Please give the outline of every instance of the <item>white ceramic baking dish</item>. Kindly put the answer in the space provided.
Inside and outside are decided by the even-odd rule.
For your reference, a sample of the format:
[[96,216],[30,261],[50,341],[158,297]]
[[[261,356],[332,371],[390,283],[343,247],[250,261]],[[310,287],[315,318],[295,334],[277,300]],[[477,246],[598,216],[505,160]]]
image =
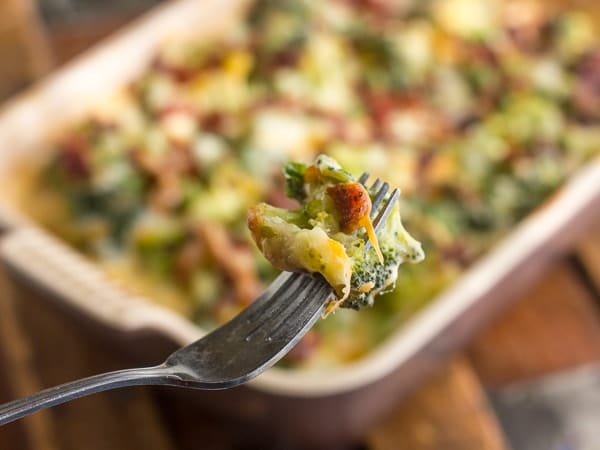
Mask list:
[[[592,221],[600,204],[600,161],[594,161],[584,168],[565,186],[444,292],[378,347],[358,361],[340,368],[324,370],[292,370],[272,369],[245,387],[222,396],[236,403],[212,402],[212,407],[234,415],[252,403],[252,420],[288,436],[290,441],[325,446],[359,436],[374,419],[383,413],[422,378],[426,371],[443,360],[465,341],[487,320],[504,306],[545,267],[550,260],[565,249]],[[4,187],[0,193],[0,226],[6,231],[0,246],[1,258],[18,284],[25,280],[42,288],[66,306],[120,335],[134,334],[142,330],[160,335],[179,345],[187,344],[203,335],[203,330],[187,319],[144,298],[134,297],[107,279],[101,270],[23,216],[11,200],[10,181],[20,163],[40,160],[52,137],[81,117],[107,95],[124,85],[142,71],[160,42],[173,35],[218,33],[234,21],[243,8],[245,0],[180,0],[159,8],[5,106],[0,114],[0,179]]]

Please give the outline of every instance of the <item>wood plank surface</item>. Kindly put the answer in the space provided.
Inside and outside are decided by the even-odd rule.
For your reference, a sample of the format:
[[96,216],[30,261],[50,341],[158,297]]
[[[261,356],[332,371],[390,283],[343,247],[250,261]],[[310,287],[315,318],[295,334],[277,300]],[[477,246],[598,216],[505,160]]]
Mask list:
[[503,450],[507,448],[501,431],[479,382],[468,361],[461,356],[437,373],[419,390],[404,402],[384,420],[374,428],[368,437],[368,448],[375,450],[417,449],[422,450],[465,450],[469,449],[486,450]]
[[[137,387],[106,392],[76,400],[30,416],[32,420],[44,416],[41,427],[51,429],[46,438],[51,446],[40,439],[31,444],[31,450],[79,450],[84,441],[86,450],[113,450],[142,448],[146,450],[175,450],[170,436],[162,424],[162,419],[148,387]],[[92,341],[74,323],[72,318],[63,316],[45,301],[36,301],[37,291],[24,289],[19,291],[20,300],[17,309],[19,320],[30,344],[27,350],[30,368],[29,374],[40,381],[22,386],[18,395],[24,395],[36,390],[90,375],[133,366],[131,362],[114,353],[109,346],[102,346]]]
[[5,62],[0,65],[0,98],[5,98],[19,90],[38,77],[48,72],[52,65],[52,59],[46,39],[43,25],[37,13],[36,6],[34,0],[1,0],[0,5],[0,59]]
[[599,223],[585,234],[579,241],[577,245],[577,256],[582,265],[584,270],[596,293],[600,293],[600,223]]
[[[0,379],[3,383],[0,392],[4,393],[2,400],[4,402],[20,397],[39,390],[42,388],[37,371],[34,367],[34,360],[35,356],[28,336],[17,317],[14,300],[4,273],[0,272],[0,343],[0,353],[4,369]],[[59,450],[54,435],[54,431],[49,419],[49,411],[43,411],[37,414],[31,415],[16,423],[12,423],[0,429],[0,442],[11,442],[11,449]]]
[[565,261],[550,269],[543,279],[529,290],[519,302],[484,331],[471,345],[469,353],[473,365],[486,388],[498,388],[514,382],[533,378],[538,376],[600,360],[600,314],[593,294],[588,290],[575,270]]

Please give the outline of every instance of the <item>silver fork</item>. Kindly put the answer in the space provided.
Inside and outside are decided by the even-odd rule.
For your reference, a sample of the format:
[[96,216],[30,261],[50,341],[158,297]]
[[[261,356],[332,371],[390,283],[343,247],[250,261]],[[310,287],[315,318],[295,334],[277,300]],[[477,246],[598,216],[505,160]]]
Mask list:
[[[38,410],[60,404],[80,397],[115,388],[137,385],[164,385],[204,389],[222,389],[237,386],[259,375],[278,361],[300,340],[318,319],[333,291],[321,276],[297,273],[283,272],[276,279],[252,304],[230,321],[202,338],[174,352],[163,364],[152,367],[121,370],[97,375],[56,386],[0,406],[0,425],[6,424]],[[374,227],[377,232],[387,218],[399,195],[397,188],[388,196],[389,185],[377,179],[370,188],[371,192],[377,191],[373,198],[371,216],[374,220]],[[365,173],[358,179],[363,185],[367,182],[369,175]],[[378,213],[377,208],[385,199],[385,203]]]

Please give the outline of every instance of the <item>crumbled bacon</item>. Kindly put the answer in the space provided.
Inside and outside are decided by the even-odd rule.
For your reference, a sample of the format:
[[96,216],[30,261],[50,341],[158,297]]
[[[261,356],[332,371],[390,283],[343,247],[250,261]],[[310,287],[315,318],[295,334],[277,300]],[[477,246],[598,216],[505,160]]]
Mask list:
[[339,222],[340,228],[344,233],[349,233],[362,225],[362,221],[366,215],[367,217],[371,210],[371,200],[364,186],[357,182],[347,182],[349,183],[337,184],[329,187],[327,190],[333,201],[336,209],[339,215]]
[[62,168],[67,176],[77,179],[84,179],[90,176],[91,172],[89,157],[88,146],[86,141],[82,136],[76,135],[72,135],[62,143],[60,157]]
[[370,214],[372,205],[370,197],[364,186],[357,182],[350,182],[331,186],[327,190],[333,201],[339,216],[339,225],[341,230],[347,234],[361,227],[365,228],[368,238],[377,254],[379,260],[383,265],[384,259],[370,218]]
[[592,119],[600,117],[600,51],[595,51],[584,56],[579,64],[572,96],[572,102],[577,112],[585,119]]
[[[163,155],[155,155],[144,149],[136,148],[130,150],[128,154],[130,159],[133,163],[147,174],[156,179],[163,177],[170,177],[188,174],[195,175],[198,168],[189,148],[182,146],[177,146],[173,145],[172,148]],[[167,179],[167,184],[171,181]]]
[[222,224],[205,222],[198,225],[197,229],[208,251],[216,262],[223,270],[233,284],[238,302],[244,305],[251,303],[262,291],[263,288],[257,277],[254,258],[250,250],[247,246],[237,246]]
[[172,210],[179,206],[183,198],[183,192],[180,180],[176,173],[167,171],[160,174],[156,179],[156,183],[150,195],[150,202],[156,210]]
[[525,0],[508,1],[504,9],[504,21],[509,35],[517,47],[522,50],[528,52],[538,52],[544,48],[548,36],[549,26],[549,17],[541,2]]
[[205,246],[196,234],[192,233],[187,241],[178,251],[175,257],[174,266],[174,272],[177,277],[182,280],[188,280],[192,273],[201,263],[206,253],[206,249]]
[[152,63],[152,69],[158,72],[167,74],[169,76],[179,83],[184,83],[189,81],[195,76],[195,71],[188,67],[181,65],[176,65],[172,63],[167,62],[164,58],[156,57]]

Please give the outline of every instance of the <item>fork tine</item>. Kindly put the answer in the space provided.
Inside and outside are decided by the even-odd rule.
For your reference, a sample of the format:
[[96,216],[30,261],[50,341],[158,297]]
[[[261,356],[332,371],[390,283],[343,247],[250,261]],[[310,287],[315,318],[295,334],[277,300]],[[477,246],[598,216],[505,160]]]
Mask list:
[[[277,302],[272,302],[262,309],[262,313],[260,317],[255,320],[248,319],[242,326],[245,330],[245,340],[250,341],[256,333],[265,328],[265,325],[271,320],[278,320],[282,317],[292,301],[281,300]],[[299,274],[289,276],[292,281],[289,289],[279,291],[273,296],[286,297],[293,299],[304,298],[306,291],[310,292],[313,287],[313,279]]]
[[377,212],[377,210],[380,204],[384,199],[390,187],[389,183],[385,182],[384,182],[380,189],[375,196],[372,202],[371,215],[371,219],[372,219],[376,216]]
[[389,216],[392,210],[394,205],[398,200],[400,195],[400,191],[396,187],[392,192],[385,204],[380,210],[373,222],[374,227],[376,232],[378,232]]
[[270,302],[270,299],[286,295],[292,295],[300,293],[306,286],[308,279],[300,273],[283,272],[276,280],[284,279],[278,289],[274,290],[267,289],[264,293],[247,307],[244,321],[235,326],[241,328],[252,327],[248,334],[253,330],[261,327],[266,318],[279,315],[286,305],[279,302]]
[[370,188],[372,191],[376,191],[380,188],[382,181],[380,178],[377,178]]
[[[298,297],[298,301],[289,301],[288,306],[278,319],[275,319],[278,323],[272,328],[270,333],[264,337],[269,341],[274,340],[274,341],[282,339],[290,333],[288,327],[291,320],[297,321],[299,317],[306,316],[307,312],[316,310],[315,308],[319,306],[318,303],[322,303],[324,298],[329,298],[332,294],[332,290],[328,283],[320,277]],[[307,306],[307,301],[312,304]],[[303,321],[306,319],[299,319]]]
[[364,185],[367,181],[370,175],[366,172],[364,172],[360,177],[358,181],[362,184]]

